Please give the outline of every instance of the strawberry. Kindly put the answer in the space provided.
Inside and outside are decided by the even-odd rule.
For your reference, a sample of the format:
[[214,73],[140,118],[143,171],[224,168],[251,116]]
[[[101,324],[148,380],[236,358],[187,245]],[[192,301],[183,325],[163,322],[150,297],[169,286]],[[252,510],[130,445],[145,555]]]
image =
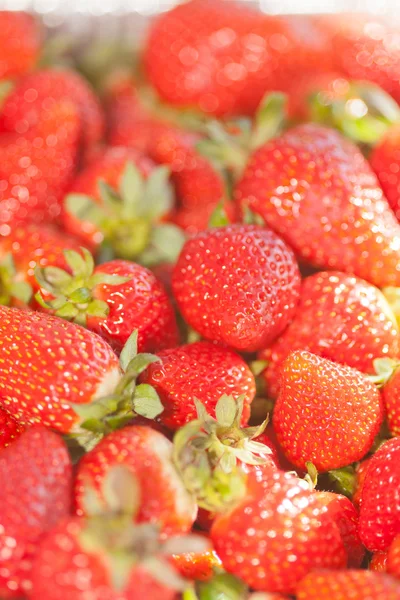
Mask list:
[[36,293],[39,289],[34,273],[36,267],[44,267],[49,265],[60,268],[66,268],[67,264],[64,258],[63,251],[67,249],[78,251],[80,247],[79,240],[67,235],[58,228],[52,225],[44,225],[27,224],[12,229],[9,235],[0,239],[0,266],[2,293],[2,304],[19,305],[15,300],[26,299],[26,304],[34,291]]
[[302,120],[306,121],[311,120],[314,115],[312,110],[313,100],[317,94],[320,103],[326,106],[335,100],[344,97],[348,92],[350,83],[344,77],[340,71],[330,71],[322,70],[320,71],[307,71],[303,73],[296,80],[291,82],[287,91],[288,95],[288,116],[292,119]]
[[368,598],[375,600],[397,600],[400,596],[400,583],[393,578],[385,574],[368,571],[355,570],[339,571],[316,571],[305,576],[297,587],[297,600],[365,600]]
[[139,351],[153,352],[177,344],[179,335],[174,312],[164,287],[149,270],[137,264],[122,260],[110,261],[94,268],[93,258],[88,251],[81,253],[68,250],[65,254],[65,260],[68,266],[67,270],[45,267],[35,271],[40,288],[37,298],[45,309],[49,309],[55,314],[83,325],[100,335],[119,353],[125,345],[133,331],[137,330]]
[[196,407],[194,403],[194,398],[200,400],[211,415],[215,417],[215,408],[220,397],[224,394],[236,396],[244,395],[244,409],[242,417],[242,423],[247,424],[250,414],[250,406],[255,394],[255,384],[254,377],[244,360],[233,351],[206,341],[202,341],[162,351],[157,354],[161,362],[152,364],[141,376],[140,381],[152,385],[157,392],[164,406],[164,410],[160,419],[161,423],[171,429],[176,430],[196,417]]
[[398,400],[400,388],[400,373],[399,364],[394,362],[393,374],[385,384],[382,389],[382,393],[386,414],[387,422],[390,433],[394,436],[400,436],[400,413]]
[[388,573],[400,579],[400,536],[397,536],[393,541],[390,546],[387,555],[387,560],[385,563],[386,569]]
[[9,95],[3,105],[0,120],[3,131],[15,132],[20,134],[26,134],[33,128],[37,128],[41,121],[43,109],[51,107],[54,103],[59,104],[67,101],[72,104],[77,113],[82,134],[83,150],[87,152],[101,141],[104,131],[104,116],[99,102],[86,80],[77,73],[66,69],[53,69],[49,68],[36,71],[20,80],[14,89]]
[[[124,419],[133,417],[132,408],[137,404],[137,412],[145,416],[156,416],[162,409],[154,391],[149,394],[146,387],[135,387],[135,377],[155,358],[150,355],[136,355],[136,334],[132,335],[121,354],[120,363],[109,345],[100,337],[86,329],[49,315],[0,306],[0,331],[1,367],[0,374],[0,405],[22,423],[40,423],[64,433],[83,434],[81,426],[87,422],[90,429],[99,432],[102,419],[109,415],[115,420],[119,415]],[[150,405],[155,407],[154,415],[147,412]],[[143,405],[143,392],[146,399]]]
[[[382,192],[375,175],[357,147],[334,131],[315,124],[308,124],[295,127],[256,150],[250,158],[242,177],[236,187],[235,196],[242,211],[247,207],[258,215],[290,244],[300,258],[317,267],[335,269],[352,273],[380,287],[387,285],[398,285],[400,281],[398,258],[400,239],[400,228]],[[323,198],[324,202],[317,202],[315,198]]]
[[85,501],[85,490],[87,485],[94,486],[99,503],[105,504],[105,499],[102,491],[105,478],[112,467],[123,464],[135,476],[139,484],[141,500],[137,517],[140,522],[161,524],[163,535],[188,532],[196,518],[197,508],[195,502],[186,490],[172,462],[173,444],[160,433],[148,427],[132,425],[109,434],[92,450],[84,456],[78,467],[74,492],[74,498],[77,515],[86,514]]
[[383,419],[383,407],[379,391],[369,379],[355,369],[337,364],[306,351],[295,351],[288,356],[282,366],[280,394],[276,402],[273,418],[273,422],[278,440],[289,460],[298,467],[305,470],[307,461],[313,463],[318,471],[326,471],[346,466],[362,458],[372,446]]
[[332,60],[330,46],[315,28],[310,20],[303,18],[284,18],[268,16],[239,2],[228,4],[222,0],[193,0],[160,15],[151,25],[144,53],[144,65],[147,77],[163,99],[174,105],[183,107],[192,106],[202,111],[216,115],[239,114],[252,114],[266,90],[283,89],[295,74],[305,68],[312,68],[322,63],[329,69]]
[[289,353],[295,350],[306,350],[339,363],[348,365],[366,373],[374,373],[373,360],[385,356],[395,357],[399,356],[398,329],[396,321],[388,303],[380,291],[372,285],[356,277],[340,272],[319,272],[304,279],[301,286],[300,299],[294,319],[279,338],[268,348],[260,353],[260,358],[269,362],[264,374],[269,396],[274,398],[278,395],[280,371],[282,363]]
[[360,508],[362,497],[363,488],[368,468],[370,463],[371,457],[369,457],[358,464],[356,469],[355,476],[355,488],[354,492],[352,496],[352,501],[359,511]]
[[37,543],[46,532],[56,525],[59,520],[67,516],[70,510],[72,477],[72,469],[70,459],[65,445],[61,438],[43,427],[35,426],[24,432],[6,448],[0,452],[0,479],[2,483],[2,492],[0,498],[0,593],[3,598],[19,596],[30,589],[31,567],[32,559]]
[[15,78],[23,75],[34,67],[39,57],[42,39],[41,30],[38,22],[33,16],[26,13],[10,11],[0,11],[0,46],[1,50],[0,73],[0,79]]
[[0,449],[7,447],[10,443],[21,435],[25,428],[16,421],[11,414],[4,410],[0,408]]
[[396,535],[400,533],[400,520],[397,508],[399,502],[400,472],[399,463],[400,447],[400,438],[394,438],[384,443],[371,458],[364,482],[360,509],[359,532],[361,540],[369,551],[384,551],[389,547]]
[[337,526],[330,516],[327,507],[320,503],[316,494],[310,490],[307,483],[288,473],[275,472],[253,486],[244,499],[228,512],[217,517],[211,529],[211,536],[215,550],[222,561],[224,568],[242,579],[254,589],[272,592],[293,593],[298,582],[309,572],[317,568],[342,568],[346,561],[346,552]]
[[210,580],[213,576],[214,572],[221,569],[221,562],[215,551],[210,549],[200,554],[193,553],[177,554],[172,556],[172,563],[183,578],[194,581],[205,581]]
[[186,242],[176,264],[173,276],[173,291],[179,307],[186,321],[203,336],[209,339],[223,342],[238,350],[249,352],[264,347],[282,332],[293,316],[299,295],[300,278],[298,268],[292,252],[279,237],[269,230],[249,225],[231,225],[202,232]]
[[25,133],[5,133],[0,136],[0,235],[8,235],[16,224],[24,224],[29,221],[53,221],[59,216],[61,201],[74,175],[77,163],[80,135],[81,131],[77,111],[68,99],[63,101],[46,105],[38,113],[38,122]]
[[378,552],[374,553],[369,564],[369,570],[381,572],[387,572],[387,565],[388,551],[383,551],[385,552]]
[[400,222],[400,125],[394,125],[386,133],[372,151],[370,158],[370,163],[378,178],[381,186],[396,217]]

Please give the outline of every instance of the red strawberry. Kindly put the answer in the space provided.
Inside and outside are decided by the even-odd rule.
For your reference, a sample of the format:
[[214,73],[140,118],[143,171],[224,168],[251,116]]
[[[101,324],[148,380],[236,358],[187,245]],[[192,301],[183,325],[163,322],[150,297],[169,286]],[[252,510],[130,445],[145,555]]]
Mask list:
[[400,516],[398,511],[400,482],[400,438],[394,438],[384,443],[371,458],[364,482],[360,509],[359,532],[361,540],[369,551],[384,551],[389,547],[396,535],[400,534]]
[[375,600],[398,600],[400,596],[400,583],[388,575],[364,570],[330,571],[327,570],[310,573],[303,579],[297,587],[297,600],[365,600],[368,598]]
[[300,279],[297,265],[291,251],[280,238],[271,231],[250,225],[232,225],[206,231],[187,241],[176,264],[173,277],[173,291],[179,307],[188,323],[202,335],[209,339],[223,342],[238,350],[253,351],[264,347],[282,332],[292,317],[298,300]]
[[250,406],[255,394],[255,383],[253,374],[243,359],[232,350],[205,341],[184,345],[177,348],[168,349],[158,353],[161,362],[150,365],[141,377],[140,381],[152,385],[158,393],[164,408],[160,421],[169,428],[175,430],[197,417],[194,399],[200,400],[211,415],[215,417],[215,407],[221,396],[225,394],[237,397],[243,394],[245,399],[242,420],[243,425],[247,423],[250,415]]
[[352,501],[358,510],[359,510],[361,504],[363,488],[368,468],[370,463],[371,457],[368,458],[359,463],[356,469],[355,476],[355,489],[354,493],[352,497]]
[[315,124],[305,124],[292,129],[261,147],[251,156],[244,173],[236,188],[236,198],[243,211],[247,207],[262,217],[266,224],[282,236],[302,259],[318,267],[335,269],[353,273],[378,286],[399,285],[400,279],[398,260],[400,245],[400,228],[369,165],[357,147],[334,131]]
[[43,305],[59,316],[83,325],[101,335],[119,354],[133,331],[138,330],[138,347],[140,352],[153,352],[176,345],[179,338],[175,314],[165,289],[151,271],[137,264],[121,260],[109,261],[95,268],[92,256],[88,253],[66,252],[67,270],[56,270],[52,267],[36,270],[36,277],[41,287],[40,298]]
[[41,48],[42,37],[40,27],[38,21],[31,15],[22,12],[0,11],[0,46],[1,50],[0,71],[0,79],[13,78],[21,76],[34,67],[39,57],[39,53]]
[[385,552],[378,552],[374,553],[369,564],[369,570],[381,572],[387,572],[387,565],[388,551],[383,551]]
[[60,102],[43,106],[38,118],[38,122],[25,133],[6,133],[0,136],[0,235],[7,235],[16,224],[29,222],[53,221],[59,216],[61,201],[74,175],[77,164],[79,138],[81,132],[78,115],[74,106],[67,99]]
[[78,114],[85,152],[90,151],[92,147],[101,141],[104,131],[104,116],[99,102],[86,80],[74,71],[63,69],[49,69],[37,71],[23,78],[7,98],[2,108],[1,119],[1,126],[4,130],[21,134],[26,134],[33,128],[37,128],[41,121],[43,109],[49,110],[53,103],[62,103],[67,101],[72,104]]
[[382,395],[386,412],[387,421],[390,432],[393,436],[400,436],[400,409],[398,400],[400,391],[400,371],[398,363],[394,363],[394,369],[391,377],[383,387],[382,391]]
[[60,519],[66,517],[70,511],[72,476],[71,462],[65,445],[61,438],[43,427],[35,426],[23,433],[7,448],[0,451],[0,477],[2,489],[0,497],[0,593],[3,598],[19,596],[30,589],[31,567],[32,559],[37,543],[43,534],[55,526]]
[[252,114],[264,94],[268,90],[284,89],[285,84],[302,69],[323,63],[328,69],[331,65],[329,41],[318,33],[310,20],[303,18],[284,18],[268,16],[238,2],[228,4],[222,0],[193,0],[162,14],[152,24],[145,49],[144,62],[147,76],[162,98],[172,104],[185,107],[193,106],[205,112],[217,115],[234,114]]
[[293,593],[296,585],[305,574],[317,568],[342,568],[346,561],[346,554],[337,525],[330,517],[327,507],[320,503],[316,494],[309,489],[308,484],[289,473],[275,472],[252,488],[241,502],[230,511],[216,518],[211,530],[211,536],[216,551],[222,561],[224,568],[242,579],[254,589],[273,592]]
[[208,550],[200,554],[193,553],[193,552],[182,554],[172,556],[172,563],[182,577],[189,580],[196,581],[206,581],[211,579],[215,571],[221,569],[221,562],[214,550]]
[[383,417],[383,408],[380,394],[375,385],[359,372],[354,369],[334,363],[305,351],[295,351],[288,356],[282,366],[280,394],[276,402],[273,418],[273,422],[278,440],[289,460],[298,467],[307,470],[306,462],[312,462],[318,471],[326,471],[346,466],[362,458],[371,447],[380,427]]
[[118,360],[111,348],[105,341],[93,333],[55,317],[34,312],[28,312],[0,306],[0,342],[1,358],[0,381],[0,405],[23,423],[40,423],[65,433],[78,430],[81,420],[76,411],[77,406],[94,402],[98,398],[112,393],[121,376]]
[[260,358],[269,362],[264,374],[267,383],[269,396],[276,397],[279,390],[280,371],[283,360],[294,350],[307,350],[322,357],[350,366],[367,373],[374,373],[373,360],[385,356],[395,357],[399,356],[398,326],[387,301],[376,287],[353,276],[338,272],[319,272],[304,279],[301,286],[300,301],[294,319],[279,338],[267,349],[261,352]]
[[[378,178],[381,186],[387,198],[389,203],[397,218],[400,222],[400,125],[393,125],[387,132],[373,150],[370,159],[370,163]],[[399,88],[399,96],[400,94],[400,86]]]
[[288,91],[288,116],[293,119],[306,120],[311,120],[313,116],[312,109],[312,98],[317,95],[322,105],[328,105],[338,98],[344,98],[348,92],[350,83],[344,77],[340,71],[330,71],[322,70],[317,72],[313,71],[305,72],[290,83]]
[[387,555],[387,560],[385,564],[387,572],[395,577],[400,578],[400,536],[397,536],[393,541],[390,546]]
[[11,442],[20,436],[23,432],[25,428],[16,421],[11,414],[4,410],[0,408],[0,449],[7,447]]
[[332,519],[337,525],[339,529],[346,549],[348,554],[348,568],[360,568],[365,552],[365,550],[360,541],[357,528],[358,526],[358,513],[355,507],[349,499],[343,495],[329,492],[316,492],[319,501],[328,507],[328,511]]
[[82,516],[85,511],[85,486],[90,485],[97,489],[99,501],[104,504],[105,500],[102,491],[104,481],[110,469],[117,465],[124,465],[133,473],[139,483],[141,501],[137,517],[140,522],[160,523],[163,533],[167,535],[189,531],[196,517],[197,509],[195,502],[186,490],[172,462],[172,443],[163,435],[151,428],[133,425],[114,432],[105,437],[94,449],[84,456],[78,467],[74,495],[77,514]]

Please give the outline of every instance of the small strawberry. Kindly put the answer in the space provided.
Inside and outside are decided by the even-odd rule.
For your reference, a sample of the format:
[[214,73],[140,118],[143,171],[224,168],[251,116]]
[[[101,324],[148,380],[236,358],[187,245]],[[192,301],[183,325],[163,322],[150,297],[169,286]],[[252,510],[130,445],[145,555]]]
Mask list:
[[40,26],[36,18],[27,13],[11,11],[0,11],[0,41],[1,55],[0,66],[0,79],[13,78],[19,77],[32,69],[36,64],[40,53],[42,38]]
[[174,105],[183,107],[192,106],[205,112],[217,115],[236,114],[252,114],[266,90],[280,90],[304,68],[311,69],[321,63],[328,69],[333,64],[329,42],[314,27],[312,21],[304,18],[284,18],[262,14],[255,8],[236,2],[228,4],[222,0],[194,0],[177,6],[162,14],[152,23],[144,53],[144,64],[147,76],[162,98]]
[[366,377],[355,369],[337,364],[306,351],[295,351],[288,356],[282,366],[280,394],[276,402],[273,418],[273,422],[277,438],[289,460],[299,468],[307,470],[306,462],[312,462],[318,471],[326,471],[346,466],[362,458],[372,446],[383,419],[383,408],[380,394],[375,385]]
[[196,518],[197,507],[192,497],[186,490],[172,462],[173,445],[164,435],[148,427],[132,425],[109,434],[92,450],[83,457],[78,466],[74,494],[76,513],[81,516],[87,514],[85,502],[85,489],[88,484],[96,490],[96,496],[100,505],[106,505],[103,489],[104,481],[110,471],[114,466],[123,464],[135,477],[139,486],[141,499],[137,516],[139,522],[161,524],[163,535],[168,535],[186,532],[190,530]]
[[173,208],[174,200],[173,191],[169,183],[169,170],[165,167],[154,168],[153,162],[133,149],[121,147],[113,147],[105,150],[80,173],[72,185],[71,192],[65,199],[63,209],[63,225],[68,232],[80,237],[93,253],[102,249],[109,255],[130,260],[139,259],[149,265],[165,261],[173,263],[184,241],[183,233],[172,224],[162,223]]
[[35,273],[40,290],[36,297],[45,310],[49,309],[52,313],[85,326],[100,335],[119,353],[127,342],[133,331],[137,330],[139,351],[151,352],[160,350],[178,343],[178,331],[174,311],[163,285],[156,278],[151,271],[137,264],[122,260],[109,261],[96,267],[90,253],[82,249],[81,253],[70,251],[65,251],[66,270],[53,267],[36,268]]
[[376,177],[358,148],[335,131],[315,124],[306,124],[293,128],[259,148],[251,157],[243,174],[236,187],[235,196],[242,211],[249,208],[263,219],[265,223],[283,237],[301,259],[317,267],[334,269],[352,273],[380,287],[387,285],[397,286],[400,282],[400,271],[398,267],[398,257],[400,245],[400,228],[383,194]]
[[398,511],[400,482],[400,438],[395,438],[385,442],[371,458],[364,482],[360,510],[359,529],[360,539],[369,551],[385,551],[400,532],[400,516]]
[[88,152],[101,141],[104,131],[104,116],[99,102],[86,80],[74,71],[65,69],[53,69],[49,68],[36,71],[20,80],[14,89],[7,98],[3,106],[0,118],[1,128],[5,131],[27,134],[30,130],[38,127],[42,118],[43,109],[48,108],[53,104],[63,103],[67,101],[72,104],[77,113],[82,134],[84,151]]
[[400,583],[395,579],[385,574],[362,570],[333,571],[327,570],[325,571],[317,571],[307,574],[297,587],[297,600],[365,600],[368,598],[375,600],[398,600],[400,596]]
[[295,350],[306,350],[333,361],[350,366],[367,373],[374,373],[373,360],[384,356],[395,357],[399,355],[398,329],[396,320],[387,301],[379,290],[367,282],[348,274],[337,272],[319,272],[304,279],[301,286],[300,301],[293,320],[279,338],[268,348],[260,353],[260,358],[267,361],[268,365],[263,374],[267,384],[269,397],[276,398],[279,390],[279,380],[282,363],[289,353]]
[[11,414],[4,410],[0,408],[0,449],[7,447],[10,443],[21,435],[25,429],[25,428],[16,421]]
[[385,552],[375,552],[373,555],[369,564],[369,570],[380,572],[387,572],[387,567],[388,551],[383,551]]
[[328,507],[319,501],[317,495],[309,489],[308,484],[289,473],[275,472],[253,486],[244,498],[228,512],[216,518],[211,530],[211,536],[215,550],[222,561],[224,568],[242,579],[254,589],[272,592],[293,593],[298,582],[308,573],[317,568],[342,568],[346,561],[346,553],[337,524],[331,518]]
[[26,132],[5,133],[0,135],[0,235],[8,235],[15,225],[30,222],[54,221],[59,215],[62,199],[76,171],[81,130],[77,111],[73,104],[68,100],[46,104],[40,112],[37,123]]
[[400,578],[400,536],[397,536],[391,544],[387,553],[387,560],[385,564],[387,572],[397,578]]
[[192,552],[183,554],[176,554],[171,557],[173,566],[174,566],[183,578],[194,581],[209,581],[213,576],[215,571],[221,570],[222,564],[214,550],[209,549],[202,553],[198,554]]
[[179,307],[184,317],[193,328],[206,338],[223,342],[238,350],[249,352],[264,347],[281,333],[294,315],[294,311],[299,295],[300,278],[297,264],[291,251],[279,237],[269,230],[249,225],[233,225],[212,229],[201,233],[186,242],[181,252],[173,274],[173,291]]
[[[136,333],[131,336],[121,354],[120,363],[109,345],[100,337],[86,329],[49,315],[0,306],[0,346],[1,354],[0,385],[0,406],[9,412],[23,424],[39,423],[64,433],[83,434],[82,426],[96,432],[103,431],[99,425],[107,415],[114,420],[132,418],[132,409],[136,406],[137,412],[146,416],[156,416],[162,409],[154,390],[149,394],[147,387],[135,386],[135,378],[155,358],[151,355],[136,355]],[[151,405],[155,408],[154,414],[147,411]]]
[[72,469],[70,459],[65,445],[61,438],[43,427],[35,426],[24,432],[5,449],[0,451],[0,477],[2,489],[0,497],[0,593],[2,598],[19,597],[30,589],[31,565],[37,543],[46,532],[56,525],[58,521],[69,514],[71,501]]
[[370,157],[370,163],[378,178],[381,186],[396,217],[400,222],[400,125],[395,125],[391,127],[374,148]]
[[176,430],[196,417],[195,399],[200,400],[211,415],[215,417],[215,408],[220,398],[223,394],[237,396],[244,395],[244,409],[241,422],[246,425],[250,416],[250,406],[255,394],[255,383],[253,374],[243,359],[234,352],[226,348],[205,341],[201,341],[162,351],[157,354],[161,362],[150,365],[140,378],[141,382],[152,385],[157,392],[164,407],[161,423],[171,429]]

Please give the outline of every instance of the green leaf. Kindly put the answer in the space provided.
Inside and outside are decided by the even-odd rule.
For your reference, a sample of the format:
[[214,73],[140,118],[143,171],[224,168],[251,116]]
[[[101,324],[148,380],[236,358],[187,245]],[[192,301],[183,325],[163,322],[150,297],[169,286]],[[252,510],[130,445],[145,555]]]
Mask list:
[[10,291],[12,297],[16,298],[23,303],[27,305],[30,301],[33,293],[31,285],[27,282],[21,281],[17,281],[12,283]]
[[198,600],[247,600],[248,596],[248,588],[241,580],[227,573],[222,573],[220,574],[216,574],[211,580],[204,582],[199,582],[196,587],[197,587]]
[[83,287],[75,290],[69,295],[69,301],[74,304],[87,304],[91,299],[91,291],[87,288]]
[[74,277],[84,279],[91,275],[93,271],[94,267],[94,261],[92,256],[88,250],[82,247],[82,253],[72,250],[64,250],[64,256],[67,263],[70,268],[72,273]]
[[106,216],[103,208],[99,205],[89,196],[81,194],[69,194],[65,200],[65,205],[66,211],[73,215],[80,221],[87,221],[94,224],[98,227],[101,228]]
[[260,147],[280,132],[286,119],[286,112],[287,96],[279,92],[268,93],[262,100],[255,116],[255,126],[251,136],[250,146],[253,151]]
[[139,169],[130,160],[126,165],[124,172],[121,179],[120,188],[120,192],[123,203],[123,213],[125,217],[139,216],[141,213],[141,208],[144,203],[145,193],[145,186],[144,179]]
[[152,420],[163,412],[164,408],[156,391],[153,387],[147,384],[141,384],[136,387],[133,403],[133,408],[136,414]]
[[215,411],[218,424],[224,427],[228,427],[232,426],[235,421],[236,416],[238,408],[238,404],[232,396],[224,395],[218,400]]
[[350,466],[339,469],[336,469],[328,472],[329,478],[335,483],[337,488],[340,493],[350,498],[352,498],[356,489],[356,476],[355,472],[354,467]]
[[104,213],[109,212],[112,214],[117,211],[122,207],[121,199],[117,191],[112,188],[108,183],[101,179],[98,182],[98,187],[100,196],[105,208]]
[[150,220],[155,221],[170,212],[174,204],[174,195],[172,187],[169,181],[170,175],[170,169],[166,166],[160,166],[153,170],[147,180],[145,186],[145,192],[143,204],[140,206],[139,216],[144,216]]
[[143,251],[140,257],[141,264],[148,266],[152,266],[163,263],[175,263],[186,241],[186,237],[183,231],[178,227],[172,224],[165,223],[154,226],[151,232],[148,248]]
[[92,317],[105,318],[109,314],[110,308],[106,302],[99,300],[95,299],[90,302],[86,310],[86,315]]
[[124,347],[121,352],[119,361],[123,372],[126,372],[128,365],[137,354],[138,349],[137,351],[138,331],[134,330],[128,339]]
[[48,266],[43,268],[36,267],[34,272],[36,280],[40,286],[51,293],[56,294],[72,283],[73,277],[63,269],[52,266]]
[[225,207],[225,201],[222,199],[217,205],[210,217],[208,224],[209,228],[217,227],[221,227],[229,224],[229,219]]
[[140,353],[133,358],[128,365],[126,373],[135,377],[135,378],[147,369],[148,366],[153,363],[159,362],[162,360],[158,356],[148,353]]
[[121,285],[133,279],[130,277],[123,277],[115,274],[111,274],[98,272],[91,277],[88,282],[88,286],[91,290],[99,285],[109,285],[116,286]]

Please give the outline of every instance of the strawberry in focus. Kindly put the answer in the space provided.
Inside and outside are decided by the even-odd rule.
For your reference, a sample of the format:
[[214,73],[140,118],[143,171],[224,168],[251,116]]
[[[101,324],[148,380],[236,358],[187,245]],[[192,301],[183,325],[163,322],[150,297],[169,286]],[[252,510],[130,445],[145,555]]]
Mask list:
[[6,447],[21,435],[25,429],[25,428],[16,421],[6,410],[0,409],[0,450]]

